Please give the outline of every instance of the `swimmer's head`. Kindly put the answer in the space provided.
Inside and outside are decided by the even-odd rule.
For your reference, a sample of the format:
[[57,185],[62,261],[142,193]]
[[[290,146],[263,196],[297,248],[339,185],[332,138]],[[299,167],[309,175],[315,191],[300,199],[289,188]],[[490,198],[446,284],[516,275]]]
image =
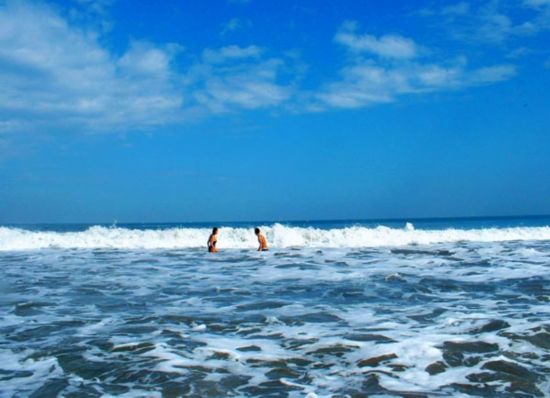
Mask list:
[[256,227],[254,230],[254,231],[257,236],[260,232],[260,229]]
[[219,229],[218,227],[214,227],[212,231],[212,234],[217,234]]

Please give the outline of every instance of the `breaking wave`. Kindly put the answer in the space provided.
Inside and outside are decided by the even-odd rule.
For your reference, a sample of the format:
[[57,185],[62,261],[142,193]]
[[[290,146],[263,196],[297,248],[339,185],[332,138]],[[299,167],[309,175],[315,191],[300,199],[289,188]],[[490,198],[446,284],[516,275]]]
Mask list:
[[[271,246],[277,248],[303,247],[326,248],[360,248],[388,246],[403,246],[413,244],[429,244],[468,241],[477,242],[530,241],[550,240],[550,227],[527,227],[463,229],[425,230],[416,229],[409,222],[403,229],[381,226],[371,228],[360,226],[328,229],[293,227],[276,224],[262,227]],[[93,226],[85,230],[76,232],[33,231],[20,228],[0,227],[0,251],[44,249],[49,248],[76,249],[111,248],[116,249],[172,249],[205,247],[211,229],[202,228],[131,229],[115,227]],[[254,248],[258,244],[251,228],[240,228],[222,227],[220,233],[218,246],[223,249],[235,249]]]

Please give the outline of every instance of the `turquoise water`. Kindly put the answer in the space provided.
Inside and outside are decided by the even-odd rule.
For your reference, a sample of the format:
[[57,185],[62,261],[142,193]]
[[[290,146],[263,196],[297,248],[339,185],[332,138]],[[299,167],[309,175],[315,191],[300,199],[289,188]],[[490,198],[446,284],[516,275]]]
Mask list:
[[334,222],[260,223],[272,247],[269,253],[257,253],[251,223],[220,224],[220,253],[213,255],[204,250],[211,224],[0,226],[0,396],[185,396],[208,397],[243,396],[303,397],[382,396],[546,396],[550,390],[550,219],[545,217],[493,219],[358,221]]

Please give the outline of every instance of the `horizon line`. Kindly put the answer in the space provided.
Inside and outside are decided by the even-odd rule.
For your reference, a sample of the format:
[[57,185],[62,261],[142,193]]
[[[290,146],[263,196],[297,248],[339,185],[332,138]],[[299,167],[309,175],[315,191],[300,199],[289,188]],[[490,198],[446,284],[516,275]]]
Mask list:
[[419,217],[400,217],[378,218],[352,218],[330,219],[310,219],[292,220],[288,219],[284,220],[267,220],[221,221],[151,221],[147,222],[135,221],[129,221],[119,222],[117,219],[109,222],[14,222],[0,223],[0,226],[35,225],[110,225],[114,226],[119,225],[135,225],[140,224],[144,225],[167,224],[209,224],[221,226],[223,224],[257,224],[268,223],[272,224],[279,223],[316,223],[331,222],[335,223],[340,222],[369,222],[428,221],[459,220],[498,219],[538,218],[550,217],[550,214],[528,214],[526,215],[495,215],[473,216],[441,216]]

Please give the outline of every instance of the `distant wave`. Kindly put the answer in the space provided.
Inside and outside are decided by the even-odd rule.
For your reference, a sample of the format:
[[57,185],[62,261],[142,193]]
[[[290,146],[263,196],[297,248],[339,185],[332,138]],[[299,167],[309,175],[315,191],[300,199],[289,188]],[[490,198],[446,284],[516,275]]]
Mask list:
[[[279,224],[262,227],[271,246],[278,248],[301,247],[329,248],[399,246],[414,244],[428,244],[463,241],[492,242],[522,240],[550,240],[550,226],[472,229],[420,230],[408,223],[403,229],[380,226],[373,228],[357,226],[329,229],[290,227]],[[75,232],[32,231],[19,228],[0,227],[0,251],[54,248],[73,249],[105,248],[122,249],[169,249],[205,247],[210,230],[205,228],[132,229],[113,227],[93,226],[83,231]],[[223,227],[220,233],[218,247],[223,248],[253,248],[258,245],[252,229]]]

